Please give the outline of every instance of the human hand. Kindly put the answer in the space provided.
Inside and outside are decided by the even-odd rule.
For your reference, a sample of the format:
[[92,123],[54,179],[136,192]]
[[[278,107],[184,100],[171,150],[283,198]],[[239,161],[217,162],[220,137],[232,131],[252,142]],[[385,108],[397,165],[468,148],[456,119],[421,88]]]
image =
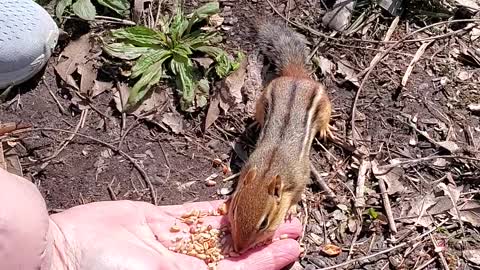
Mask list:
[[[205,211],[217,209],[223,201],[202,202],[171,206],[155,206],[146,202],[124,201],[104,201],[78,206],[51,216],[53,226],[51,231],[55,240],[55,246],[52,269],[128,270],[208,269],[207,264],[198,258],[170,251],[169,247],[176,245],[172,241],[172,234],[169,230],[182,213],[195,209]],[[225,269],[232,270],[250,269],[278,270],[295,261],[300,253],[300,247],[296,240],[290,239],[284,239],[272,243],[268,245],[250,250],[238,257],[224,259],[219,262],[216,269],[221,270]],[[283,234],[287,234],[292,238],[296,238],[300,235],[302,228],[297,218],[283,224],[276,232],[276,237]],[[209,216],[204,218],[204,224],[217,228],[227,223],[226,216]],[[188,225],[175,223],[183,229]]]

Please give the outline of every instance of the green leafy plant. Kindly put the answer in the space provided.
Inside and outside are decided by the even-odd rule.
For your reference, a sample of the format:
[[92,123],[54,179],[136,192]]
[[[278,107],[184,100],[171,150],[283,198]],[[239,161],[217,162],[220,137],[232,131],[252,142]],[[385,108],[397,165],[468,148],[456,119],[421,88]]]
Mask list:
[[[58,0],[56,7],[55,14],[56,18],[61,18],[66,11],[69,11],[81,18],[85,20],[94,20],[97,13],[96,7],[94,5],[91,0]],[[119,15],[125,17],[129,15],[130,5],[129,0],[96,0],[96,3],[109,9],[113,11]]]
[[[190,14],[185,15],[178,4],[174,16],[165,17],[160,29],[153,29],[142,26],[129,27],[112,31],[113,43],[104,43],[103,49],[110,55],[126,60],[137,60],[131,69],[130,79],[138,79],[129,92],[128,105],[135,105],[148,93],[152,86],[156,84],[163,78],[174,78],[181,95],[180,105],[183,111],[192,111],[196,108],[200,108],[206,105],[209,89],[208,78],[214,76],[218,78],[224,78],[239,67],[243,54],[239,53],[236,59],[231,59],[225,51],[218,47],[212,46],[221,40],[216,31],[208,31],[200,27],[201,23],[211,16],[219,12],[219,2],[210,2],[198,8]],[[199,55],[207,56],[213,63],[208,64],[205,71],[201,72],[200,65],[195,63],[193,58]],[[215,74],[211,76],[208,75],[213,69]]]

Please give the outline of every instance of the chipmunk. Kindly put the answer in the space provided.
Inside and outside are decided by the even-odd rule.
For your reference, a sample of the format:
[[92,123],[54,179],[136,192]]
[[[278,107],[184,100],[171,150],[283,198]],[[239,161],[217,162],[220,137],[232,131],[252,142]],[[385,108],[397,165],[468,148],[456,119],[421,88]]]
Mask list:
[[331,115],[331,104],[325,88],[322,84],[310,78],[309,71],[306,62],[306,54],[307,50],[305,38],[288,27],[284,23],[271,20],[263,20],[257,26],[257,38],[263,53],[272,60],[277,68],[278,77],[268,83],[256,101],[255,118],[261,129],[255,148],[241,171],[236,189],[230,198],[228,214],[231,226],[232,241],[235,252],[241,253],[254,246],[271,238],[278,227],[287,217],[301,199],[301,195],[310,179],[310,151],[313,139],[318,132],[322,138],[333,137],[329,123]]

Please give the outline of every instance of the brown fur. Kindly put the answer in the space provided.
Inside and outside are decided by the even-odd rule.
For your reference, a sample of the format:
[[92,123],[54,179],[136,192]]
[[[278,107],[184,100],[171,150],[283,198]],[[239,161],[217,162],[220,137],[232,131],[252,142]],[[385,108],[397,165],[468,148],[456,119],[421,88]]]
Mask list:
[[[254,245],[271,237],[275,231],[285,218],[291,207],[296,205],[300,200],[306,185],[310,178],[310,151],[313,138],[318,132],[324,137],[331,133],[329,123],[331,111],[330,101],[324,88],[321,84],[309,78],[308,69],[303,58],[305,47],[301,38],[289,28],[268,21],[258,27],[261,44],[271,43],[266,54],[273,58],[279,68],[279,77],[269,83],[258,98],[256,105],[256,119],[262,128],[256,147],[242,170],[237,188],[233,195],[229,211],[234,249],[238,252],[242,252]],[[262,231],[259,227],[264,220],[264,216],[267,220],[266,227]]]

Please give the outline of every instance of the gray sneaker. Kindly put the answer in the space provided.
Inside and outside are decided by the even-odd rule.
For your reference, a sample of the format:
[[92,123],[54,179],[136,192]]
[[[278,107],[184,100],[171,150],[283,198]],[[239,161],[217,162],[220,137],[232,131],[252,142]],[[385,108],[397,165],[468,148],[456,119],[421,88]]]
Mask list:
[[46,10],[32,0],[0,0],[0,89],[4,89],[10,86],[19,84],[28,80],[38,73],[45,65],[57,43],[59,34],[59,30],[55,22],[51,17]]

